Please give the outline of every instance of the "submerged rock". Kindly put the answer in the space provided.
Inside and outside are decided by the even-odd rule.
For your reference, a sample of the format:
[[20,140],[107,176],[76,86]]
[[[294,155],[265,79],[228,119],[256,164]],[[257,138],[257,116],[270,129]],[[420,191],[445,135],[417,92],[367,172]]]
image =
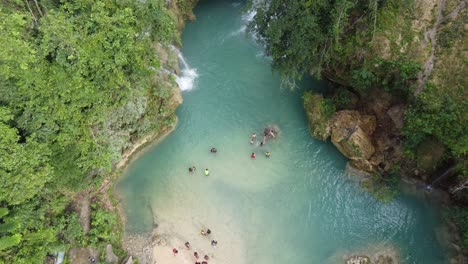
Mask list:
[[354,256],[350,258],[344,263],[349,264],[370,264],[370,258],[366,256]]
[[400,259],[398,250],[394,246],[385,244],[373,244],[368,247],[357,251],[351,252],[338,252],[335,256],[330,259],[333,263],[358,264],[400,264]]
[[271,125],[265,128],[263,132],[263,136],[264,140],[273,139],[277,137],[279,133],[279,128],[277,126]]

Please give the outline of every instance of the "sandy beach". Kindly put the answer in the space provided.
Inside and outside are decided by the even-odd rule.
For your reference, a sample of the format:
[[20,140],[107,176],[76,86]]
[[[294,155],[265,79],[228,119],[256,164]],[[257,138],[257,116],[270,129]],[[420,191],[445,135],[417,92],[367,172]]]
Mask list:
[[[124,247],[129,250],[129,253],[137,257],[144,264],[185,264],[206,261],[203,258],[206,254],[209,258],[208,263],[213,264],[246,263],[245,246],[240,236],[240,232],[229,222],[225,215],[221,215],[223,219],[219,219],[219,212],[212,211],[218,218],[205,211],[203,215],[191,214],[193,216],[186,218],[179,217],[185,215],[181,210],[187,210],[180,208],[173,208],[155,218],[156,227],[151,234],[127,234],[125,238]],[[211,229],[211,234],[202,235],[199,231],[204,230]],[[185,248],[185,242],[190,242],[190,249]],[[212,239],[218,242],[216,246],[211,245]],[[194,252],[198,252],[199,258],[195,259]],[[208,219],[217,219],[222,221],[217,222],[211,221]],[[172,253],[174,248],[179,252],[176,254]]]

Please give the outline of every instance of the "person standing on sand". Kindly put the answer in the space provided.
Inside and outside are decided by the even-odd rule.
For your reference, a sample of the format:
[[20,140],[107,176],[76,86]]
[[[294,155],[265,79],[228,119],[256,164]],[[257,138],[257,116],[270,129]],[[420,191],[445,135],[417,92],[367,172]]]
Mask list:
[[199,257],[198,252],[194,252],[194,256],[197,260]]
[[172,249],[174,250],[172,250],[175,257],[176,255],[178,252],[179,251],[175,248]]
[[190,243],[188,242],[186,242],[185,245],[186,248],[190,250]]

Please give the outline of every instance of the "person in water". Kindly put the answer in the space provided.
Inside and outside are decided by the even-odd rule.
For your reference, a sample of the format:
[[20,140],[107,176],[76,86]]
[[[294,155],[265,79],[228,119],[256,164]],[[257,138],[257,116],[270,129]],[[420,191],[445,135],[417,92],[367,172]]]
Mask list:
[[206,233],[209,234],[211,234],[211,230],[209,229],[207,229]]
[[210,152],[213,153],[217,153],[217,149],[213,147],[213,148],[210,149]]
[[265,152],[265,155],[268,159],[270,156],[270,152],[266,151],[268,152]]
[[251,146],[253,143],[254,145],[254,142],[252,138],[250,141]]
[[190,249],[190,244],[191,243],[187,242],[186,241],[185,246],[187,249]]
[[260,147],[261,147],[265,144],[264,143],[262,140],[260,143]]
[[213,247],[217,245],[218,242],[214,240],[213,241],[212,239],[211,244]]
[[249,156],[253,159],[257,158],[256,157],[255,153],[252,152],[251,156]]
[[205,172],[205,176],[208,176],[209,175],[209,171],[208,168],[206,168],[204,174]]
[[196,167],[194,166],[193,166],[188,169],[190,173],[192,173],[196,171]]
[[203,229],[201,229],[200,234],[205,236],[206,234],[205,230]]
[[251,139],[253,139],[251,140],[256,139],[256,133],[253,133]]

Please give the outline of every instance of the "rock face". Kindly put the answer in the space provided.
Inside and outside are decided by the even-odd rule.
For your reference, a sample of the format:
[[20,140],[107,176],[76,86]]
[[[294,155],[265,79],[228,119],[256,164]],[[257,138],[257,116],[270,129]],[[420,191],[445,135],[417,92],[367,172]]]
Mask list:
[[[405,106],[398,97],[392,95],[382,89],[375,88],[370,91],[368,95],[359,99],[355,96],[351,96],[356,102],[338,105],[337,108],[342,110],[330,114],[327,104],[331,102],[335,103],[345,101],[342,97],[346,97],[353,94],[349,91],[342,94],[336,92],[330,100],[318,94],[306,93],[304,97],[304,104],[309,121],[312,136],[318,139],[325,140],[331,136],[331,141],[340,151],[344,155],[350,159],[350,165],[360,170],[372,173],[386,174],[394,168],[403,158],[403,149],[401,143],[401,130],[403,126]],[[343,109],[344,107],[352,107],[353,109]]]
[[90,199],[87,195],[80,200],[78,207],[78,210],[80,218],[80,223],[83,229],[84,234],[88,234],[90,230],[91,214]]
[[112,247],[112,245],[108,244],[107,243],[106,250],[106,262],[109,263],[118,263],[119,258],[114,254]]
[[87,264],[91,263],[90,258],[94,259],[96,263],[99,263],[99,253],[96,249],[92,248],[71,248],[69,251],[69,259],[71,264]]
[[311,133],[314,138],[322,140],[327,140],[330,136],[331,132],[330,125],[329,120],[330,122],[330,117],[326,116],[322,108],[324,101],[325,100],[321,94],[307,93],[304,96],[304,106],[309,123]]
[[375,129],[376,123],[375,116],[367,115],[361,115],[358,111],[350,110],[344,110],[336,113],[332,119],[331,126],[331,141],[345,156],[353,161],[352,165],[360,169],[367,171],[373,170],[371,166],[368,161],[376,151],[372,142],[372,135]]
[[125,264],[133,264],[134,262],[133,261],[133,257],[131,256],[129,256],[124,263]]

